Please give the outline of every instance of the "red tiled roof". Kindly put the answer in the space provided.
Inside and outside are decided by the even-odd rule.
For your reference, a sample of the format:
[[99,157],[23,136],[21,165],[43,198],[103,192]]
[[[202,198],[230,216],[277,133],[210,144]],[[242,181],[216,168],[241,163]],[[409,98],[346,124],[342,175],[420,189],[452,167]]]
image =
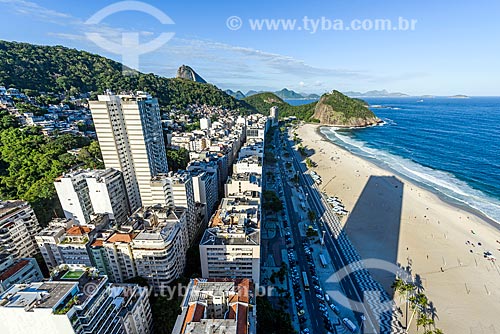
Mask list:
[[97,240],[95,240],[92,244],[91,246],[94,247],[100,247],[102,246],[104,241],[101,239]]
[[227,319],[236,319],[237,305],[238,304],[235,304],[230,307],[229,312]]
[[238,304],[237,325],[237,329],[236,334],[247,334],[248,330],[248,307],[243,305]]
[[0,276],[0,281],[3,281],[7,279],[15,274],[27,265],[28,265],[30,261],[26,260],[23,259],[13,265],[3,272]]
[[80,236],[90,233],[91,229],[89,227],[85,226],[73,226],[67,230],[66,233],[67,234],[69,235]]
[[193,317],[191,321],[194,322],[198,322],[202,319],[203,319],[205,307],[204,306],[200,304],[196,304],[196,306]]
[[127,242],[127,243],[132,241],[136,235],[137,234],[131,233],[116,233],[107,239],[108,242]]

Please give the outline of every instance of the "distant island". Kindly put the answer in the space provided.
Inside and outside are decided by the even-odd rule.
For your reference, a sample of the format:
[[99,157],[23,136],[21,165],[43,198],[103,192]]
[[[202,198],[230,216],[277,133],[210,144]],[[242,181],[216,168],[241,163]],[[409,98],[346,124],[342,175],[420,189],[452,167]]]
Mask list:
[[466,95],[453,95],[455,96],[451,96],[448,98],[457,99],[469,99],[470,97]]
[[386,90],[372,90],[374,91],[370,91],[363,93],[354,91],[350,91],[344,92],[342,93],[347,96],[356,98],[363,97],[410,97],[410,95],[402,93],[396,92],[389,92]]

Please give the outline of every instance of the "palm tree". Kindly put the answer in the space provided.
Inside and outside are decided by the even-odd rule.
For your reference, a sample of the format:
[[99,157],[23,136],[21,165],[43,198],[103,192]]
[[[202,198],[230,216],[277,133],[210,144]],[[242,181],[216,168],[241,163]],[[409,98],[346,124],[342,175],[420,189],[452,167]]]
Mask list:
[[430,318],[423,312],[418,314],[420,315],[419,316],[417,320],[417,331],[419,327],[423,327],[424,329],[424,334],[431,334],[434,332],[428,328],[430,325],[434,324],[434,321]]
[[413,312],[411,316],[409,321],[408,326],[411,325],[413,318],[418,310],[419,316],[417,322],[417,330],[420,324],[427,324],[426,320],[434,324],[434,320],[433,320],[427,316],[427,311],[429,302],[427,297],[424,293],[419,293],[409,298]]
[[408,303],[410,299],[410,295],[414,294],[416,288],[414,284],[410,282],[407,282],[402,279],[398,277],[391,286],[394,290],[400,294],[400,299],[403,295],[405,298],[406,313],[405,317],[406,321],[406,325],[405,328],[408,328]]

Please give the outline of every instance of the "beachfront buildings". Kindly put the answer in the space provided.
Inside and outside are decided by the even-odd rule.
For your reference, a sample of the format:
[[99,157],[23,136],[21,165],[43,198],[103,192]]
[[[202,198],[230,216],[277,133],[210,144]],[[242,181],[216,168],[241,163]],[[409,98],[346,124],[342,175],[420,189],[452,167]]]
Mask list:
[[37,262],[34,258],[28,258],[14,259],[12,255],[3,252],[0,256],[0,294],[15,284],[29,283],[32,282],[41,281],[43,277]]
[[34,256],[38,251],[34,237],[40,229],[38,221],[32,208],[27,202],[21,201],[0,201],[0,249],[11,254],[16,258],[24,258]]
[[202,277],[207,278],[249,278],[258,284],[260,277],[260,198],[223,198],[220,206],[212,218],[207,229],[204,234],[200,243],[200,254]]
[[233,173],[236,174],[251,173],[262,174],[262,157],[261,157],[257,155],[251,155],[253,156],[248,156],[238,160],[233,166]]
[[224,186],[225,195],[215,213],[211,218],[207,228],[200,242],[200,259],[203,278],[229,278],[233,279],[242,278],[252,279],[253,282],[258,283],[260,279],[260,227],[261,221],[262,163],[265,131],[268,127],[267,117],[252,115],[251,120],[247,126],[247,137],[250,130],[256,130],[250,133],[251,137],[239,151],[238,159],[233,166],[233,174],[227,181]]
[[151,179],[159,174],[168,172],[168,166],[160,116],[158,100],[143,92],[132,95],[114,95],[110,93],[98,96],[98,101],[90,101],[90,106],[102,154],[106,168],[113,168],[122,171],[131,211],[135,211],[143,205],[152,205]]
[[173,330],[171,334],[204,334],[208,333],[213,334],[256,334],[256,312],[253,281],[246,279],[229,280],[203,279],[192,279],[188,286],[181,305],[181,313],[178,317]]
[[262,186],[261,181],[262,175],[255,173],[243,173],[239,174],[234,174],[229,178],[225,185],[225,197],[241,197],[243,196],[248,197],[259,198],[261,194],[262,190]]
[[65,266],[49,281],[15,285],[0,295],[0,333],[5,334],[34,333],[40,334],[71,333],[81,334],[88,333],[147,334],[152,332],[152,318],[147,289],[133,284],[110,284],[106,276],[100,276],[91,268]]
[[104,170],[80,170],[67,173],[60,177],[54,182],[57,193],[66,218],[72,219],[75,224],[87,224],[92,220],[95,214],[108,214],[110,219],[120,224],[125,222],[130,212],[128,201],[122,174],[120,171],[111,168]]

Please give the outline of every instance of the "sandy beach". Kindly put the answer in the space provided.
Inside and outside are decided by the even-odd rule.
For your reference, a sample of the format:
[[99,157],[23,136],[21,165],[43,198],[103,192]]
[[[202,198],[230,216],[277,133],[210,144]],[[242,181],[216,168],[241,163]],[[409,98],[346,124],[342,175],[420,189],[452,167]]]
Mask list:
[[[319,134],[317,125],[306,124],[295,131],[305,148],[313,152],[310,157],[317,165],[314,169],[322,178],[321,190],[332,196],[338,196],[350,214],[342,219],[342,224],[362,258],[379,258],[404,266],[411,265],[412,275],[418,277],[437,314],[436,325],[446,333],[500,333],[500,269],[498,263],[493,263],[483,257],[483,252],[490,251],[500,259],[500,231],[478,216],[443,201],[434,194],[373,164],[354,155],[326,140]],[[375,271],[374,275],[389,293],[393,277],[386,273]],[[417,330],[412,326],[412,334]]]

